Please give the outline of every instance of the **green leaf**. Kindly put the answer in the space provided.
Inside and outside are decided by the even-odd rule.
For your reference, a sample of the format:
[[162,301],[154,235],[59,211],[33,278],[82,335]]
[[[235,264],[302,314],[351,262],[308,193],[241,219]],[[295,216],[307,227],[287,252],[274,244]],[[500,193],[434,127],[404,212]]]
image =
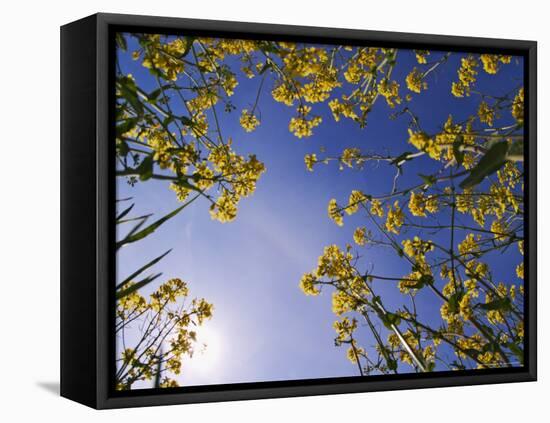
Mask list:
[[483,309],[488,311],[492,310],[505,311],[510,311],[512,307],[511,301],[509,297],[502,297],[500,298],[499,298],[484,304],[480,304],[479,307]]
[[520,348],[517,344],[513,342],[510,342],[506,344],[506,345],[515,356],[520,360],[521,364],[525,363],[524,362],[524,354],[523,349]]
[[122,34],[120,33],[116,33],[115,39],[117,47],[124,51],[127,51],[127,44],[126,40]]
[[434,281],[433,275],[425,274],[421,276],[420,281],[425,285],[432,285]]
[[117,291],[116,295],[116,299],[119,300],[143,287],[147,285],[162,275],[162,273],[158,273],[158,274],[150,276],[141,281],[134,284],[125,289],[124,289]]
[[168,79],[167,78],[166,74],[159,69],[154,67],[150,68],[149,69],[149,73],[155,77],[156,77],[164,79]]
[[449,299],[449,310],[450,312],[455,314],[459,312],[460,307],[459,305],[463,295],[461,292],[456,292],[450,296]]
[[181,58],[185,57],[190,51],[192,47],[194,41],[196,37],[190,36],[186,36],[185,38],[186,42],[186,46],[184,51],[182,55],[179,57]]
[[162,88],[158,88],[147,94],[147,97],[150,102],[156,102],[163,90]]
[[179,119],[183,125],[188,126],[193,126],[193,122],[190,118],[183,116],[182,115]]
[[386,359],[388,369],[392,371],[398,370],[397,369],[397,361],[392,359]]
[[509,147],[508,155],[512,155],[523,156],[524,152],[524,141],[521,139],[513,142],[512,143]]
[[267,42],[263,42],[260,46],[260,50],[265,53],[279,53],[279,49],[276,46],[276,45],[268,41]]
[[124,120],[116,126],[116,136],[119,137],[131,130],[136,126],[139,121],[139,118],[135,117],[131,118],[129,118]]
[[464,153],[461,148],[463,144],[463,137],[462,135],[458,135],[453,143],[453,153],[456,160],[458,166],[461,166],[463,162],[464,157]]
[[426,185],[430,186],[436,183],[437,181],[436,177],[432,175],[430,175],[418,174],[423,181]]
[[480,160],[476,166],[470,171],[470,175],[460,183],[460,188],[465,189],[470,188],[477,185],[482,182],[484,178],[492,174],[501,168],[505,163],[508,150],[508,143],[504,141],[494,143]]
[[116,217],[116,221],[117,223],[123,218],[131,211],[135,204],[136,203],[134,203],[123,211]]
[[391,165],[395,165],[400,166],[405,162],[411,160],[413,160],[408,156],[414,153],[410,152],[407,151],[407,152],[402,153],[402,154],[395,158],[390,162]]
[[484,354],[488,352],[495,353],[499,351],[498,346],[496,343],[492,342],[487,342],[481,349],[481,353]]
[[142,221],[147,219],[153,215],[151,212],[150,214],[148,214],[136,217],[124,219],[122,219],[116,222],[117,224],[121,224],[136,221]]
[[391,327],[391,325],[397,326],[401,323],[401,319],[400,316],[394,313],[387,312],[385,316],[387,321]]
[[168,127],[168,125],[174,121],[174,116],[171,115],[167,117],[163,120],[163,125],[164,127]]
[[418,289],[420,289],[427,285],[433,284],[433,276],[425,274],[426,275],[422,275],[416,283],[407,285],[407,288]]
[[117,249],[124,245],[134,242],[144,238],[154,232],[159,227],[164,223],[176,215],[182,210],[194,201],[198,196],[195,197],[166,215],[140,231],[130,235],[125,238],[121,241],[117,242]]
[[[126,236],[126,238],[130,237],[139,231],[143,225],[144,225],[148,218],[149,217],[145,217],[141,219],[137,219],[138,221],[138,223],[134,225],[134,226],[129,232]],[[116,247],[118,251],[118,249],[124,244],[122,244],[119,242]]]
[[139,175],[139,179],[142,181],[145,181],[151,178],[153,174],[153,159],[152,155],[149,155],[145,157],[136,169],[136,171]]
[[470,348],[466,348],[468,349],[464,349],[464,352],[468,355],[472,357],[477,358],[480,353],[480,351]]
[[157,263],[161,260],[173,250],[169,249],[168,251],[157,257],[152,260],[134,272],[123,281],[117,285],[116,290],[120,289],[126,284],[131,281],[135,278],[140,274]]
[[120,156],[120,157],[124,157],[130,152],[130,148],[127,142],[121,138],[117,138],[116,143],[116,154]]
[[137,92],[137,88],[133,80],[127,77],[120,77],[118,81],[117,85],[121,94],[131,106],[134,110],[139,116],[143,115],[144,109],[143,105],[139,99]]
[[510,146],[509,144],[509,149],[507,154],[507,158],[511,160],[513,159],[516,160],[523,160],[524,154],[524,142],[521,138],[521,140],[517,140],[512,142]]
[[125,198],[119,199],[115,199],[115,201],[116,203],[121,202],[129,201],[133,199],[133,197],[127,197]]
[[261,75],[263,75],[266,71],[272,67],[272,64],[270,63],[265,63],[262,68],[259,72],[258,74]]

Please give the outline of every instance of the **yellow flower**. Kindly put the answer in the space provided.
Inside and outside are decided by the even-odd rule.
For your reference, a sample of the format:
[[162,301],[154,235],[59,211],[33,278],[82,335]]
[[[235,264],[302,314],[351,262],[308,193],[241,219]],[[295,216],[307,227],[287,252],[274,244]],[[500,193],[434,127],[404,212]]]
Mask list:
[[203,191],[208,189],[212,187],[214,183],[214,173],[211,169],[207,167],[206,163],[202,162],[203,163],[198,164],[195,171],[193,175],[196,180],[196,185]]
[[179,387],[179,385],[177,381],[173,379],[167,378],[169,377],[164,377],[160,383],[159,386],[161,388],[170,388]]
[[[167,80],[176,81],[179,75],[184,69],[184,62],[178,58],[183,54],[187,46],[187,41],[183,38],[178,38],[168,43],[160,43],[160,35],[151,35],[148,40],[150,43],[148,47],[145,51],[144,58],[142,64],[145,68],[158,70],[163,72]],[[134,55],[134,59],[139,58],[139,54],[136,58]]]
[[357,328],[357,321],[355,318],[351,320],[347,317],[345,317],[340,320],[336,320],[333,324],[333,327],[337,333],[336,342],[339,345],[349,339],[349,338]]
[[522,320],[520,320],[517,325],[515,329],[516,329],[517,336],[520,338],[523,338],[524,336],[524,324]]
[[335,199],[331,199],[329,202],[328,209],[328,214],[331,219],[339,226],[343,226],[343,214],[337,203]]
[[313,167],[318,160],[317,161],[317,157],[315,153],[311,154],[306,154],[304,158],[305,163],[307,168],[309,171],[313,171]]
[[478,110],[478,114],[480,122],[485,123],[489,126],[493,126],[494,116],[494,110],[490,108],[486,102],[482,101],[479,106]]
[[216,90],[208,87],[201,87],[196,90],[197,96],[187,102],[187,106],[192,114],[196,114],[207,110],[211,108],[217,104],[220,98]]
[[522,87],[518,92],[514,99],[512,106],[512,115],[516,120],[518,123],[522,124],[524,120],[524,88]]
[[341,161],[350,168],[354,167],[353,166],[353,162],[355,161],[358,165],[362,162],[361,157],[361,153],[359,149],[357,148],[345,148],[341,156]]
[[387,218],[385,226],[388,231],[395,234],[399,234],[399,228],[403,225],[404,219],[404,214],[401,209],[399,205],[398,201],[394,201],[393,208],[389,205],[388,210]]
[[341,102],[335,98],[328,103],[330,109],[334,118],[337,123],[340,119],[340,115],[344,115],[342,116],[355,120],[359,118],[354,110],[354,106],[351,102],[347,101]]
[[399,95],[399,84],[395,81],[391,81],[391,82],[387,79],[383,79],[378,85],[377,89],[379,94],[385,97],[387,103],[390,108],[394,108],[396,104],[401,104],[401,99]]
[[492,222],[491,227],[491,232],[493,232],[493,235],[496,240],[504,240],[502,239],[506,237],[507,226],[500,219],[496,219]]
[[343,314],[351,311],[355,308],[357,304],[357,300],[344,291],[338,290],[333,293],[332,298],[332,309],[333,313],[340,317]]
[[337,78],[337,71],[333,68],[323,67],[312,82],[305,84],[300,90],[300,94],[304,99],[306,101],[312,103],[316,103],[324,101],[330,97],[330,94],[333,89],[342,85]]
[[427,153],[431,158],[435,160],[439,160],[441,156],[442,151],[440,146],[424,132],[415,132],[410,128],[408,129],[409,137],[409,143],[416,147],[418,149]]
[[319,294],[321,292],[317,289],[316,284],[316,280],[315,276],[311,273],[307,273],[302,276],[302,277],[300,281],[300,287],[303,292],[307,295],[311,295],[315,296]]
[[210,212],[212,219],[218,220],[219,222],[224,223],[233,221],[236,217],[237,213],[237,200],[235,196],[231,195],[228,191],[224,191],[220,197],[218,197],[217,201],[210,206]]
[[197,319],[200,326],[205,319],[209,319],[212,317],[214,305],[208,302],[202,298],[200,299],[194,299],[192,303],[194,308],[196,311]]
[[468,189],[464,189],[462,193],[456,195],[456,204],[457,210],[461,213],[469,213],[474,207],[474,199],[471,188],[466,188]]
[[190,189],[186,187],[179,185],[175,183],[171,183],[169,188],[175,191],[177,200],[181,202],[185,202],[190,192]]
[[498,69],[498,56],[496,55],[482,54],[480,58],[483,64],[484,71],[490,74],[496,74]]
[[364,355],[365,351],[364,349],[360,347],[350,346],[347,351],[347,356],[348,360],[355,364],[358,362],[358,358],[362,355]]
[[423,192],[417,193],[413,191],[411,194],[409,202],[409,208],[411,212],[414,216],[426,217],[426,211],[433,213],[437,212],[438,206],[437,199],[431,195],[426,197]]
[[523,279],[524,279],[524,262],[521,262],[516,268],[516,273],[518,278]]
[[367,241],[366,236],[366,228],[364,227],[358,227],[354,232],[354,233],[353,237],[356,244],[360,246],[364,246],[365,245]]
[[479,241],[479,235],[476,240],[475,234],[469,233],[461,243],[459,243],[458,248],[460,255],[473,254],[478,252],[479,250],[479,246],[477,242],[478,239]]
[[428,50],[414,50],[414,52],[416,56],[417,62],[420,64],[426,64],[427,62],[427,56],[431,54],[430,53]]
[[361,78],[364,74],[365,73],[358,63],[354,62],[351,62],[348,67],[346,71],[344,73],[344,77],[346,81],[352,84],[357,84],[360,82]]
[[253,113],[249,113],[247,109],[243,109],[242,112],[240,119],[240,123],[243,128],[244,128],[246,132],[251,132],[255,130],[256,128],[260,123],[258,119]]
[[430,241],[425,241],[421,239],[416,235],[413,240],[407,239],[402,241],[403,249],[404,253],[408,256],[414,258],[418,263],[425,262],[425,254],[430,251],[434,251],[434,244]]
[[169,134],[163,131],[154,129],[149,131],[147,138],[147,143],[151,148],[154,152],[153,159],[154,161],[158,162],[160,169],[166,169],[171,165],[172,161],[172,157],[171,150],[174,146],[170,137]]
[[357,190],[353,190],[349,196],[348,205],[345,210],[348,215],[351,215],[357,212],[361,203],[367,201],[367,198],[363,192]]
[[415,132],[411,129],[409,127],[408,131],[409,135],[409,143],[413,145],[415,147],[420,150],[424,150],[429,143],[431,139],[430,138],[425,132]]
[[272,91],[272,95],[275,101],[283,103],[288,106],[292,106],[297,98],[297,95],[294,89],[290,85],[286,84],[281,84]]
[[371,207],[370,212],[374,215],[379,217],[383,217],[384,215],[384,211],[382,207],[382,205],[380,201],[376,199],[373,199],[371,202]]
[[308,116],[311,110],[311,106],[299,106],[298,109],[299,116],[291,118],[289,125],[289,129],[297,138],[310,137],[313,133],[312,129],[320,124],[322,120],[322,118],[318,116],[314,116],[310,118]]
[[482,54],[480,58],[483,64],[484,71],[489,74],[496,74],[499,69],[499,62],[502,63],[507,64],[511,62],[511,56],[500,55]]
[[457,97],[462,97],[470,95],[470,90],[471,86],[475,83],[476,79],[477,72],[476,68],[480,65],[479,64],[476,58],[470,55],[466,57],[461,59],[461,65],[458,71],[458,82],[452,82],[452,94]]
[[131,348],[126,348],[122,353],[122,357],[123,363],[128,364],[132,363],[135,359],[135,350]]
[[427,83],[423,81],[423,74],[415,67],[408,75],[406,78],[406,81],[408,89],[416,93],[420,93],[422,89],[427,89]]
[[461,299],[459,303],[459,312],[462,317],[466,320],[470,319],[473,315],[473,311],[471,302],[472,298],[472,296],[470,292],[466,292]]

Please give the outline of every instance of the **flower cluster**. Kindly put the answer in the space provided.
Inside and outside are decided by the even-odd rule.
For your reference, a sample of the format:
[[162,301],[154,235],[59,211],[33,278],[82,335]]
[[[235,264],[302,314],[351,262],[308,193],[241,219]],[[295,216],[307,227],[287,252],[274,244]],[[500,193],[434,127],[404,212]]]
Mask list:
[[416,67],[406,76],[406,83],[409,90],[418,93],[428,88],[427,83],[423,81],[423,75]]
[[250,111],[249,113],[247,109],[243,109],[242,112],[240,119],[240,123],[243,128],[246,132],[253,132],[260,123],[259,119],[251,112]]
[[470,95],[471,87],[476,81],[476,77],[478,73],[476,69],[479,65],[478,61],[475,57],[470,55],[470,56],[461,59],[461,66],[458,71],[458,82],[452,82],[452,94],[457,97],[462,97]]
[[395,234],[399,234],[399,228],[403,225],[404,219],[404,214],[400,206],[398,201],[394,201],[393,207],[388,205],[387,219],[385,225],[387,231]]
[[480,54],[480,58],[482,62],[484,71],[489,74],[495,74],[498,72],[500,63],[505,64],[509,64],[511,61],[511,56],[503,55]]
[[[138,339],[129,347],[129,339],[125,339],[125,347],[118,354],[116,376],[116,389],[121,390],[131,389],[134,383],[141,381],[150,381],[156,377],[160,377],[159,370],[178,376],[182,370],[182,361],[185,356],[191,356],[194,351],[194,345],[197,341],[197,333],[194,328],[199,327],[212,316],[214,306],[203,299],[192,299],[190,307],[185,308],[184,304],[189,292],[187,284],[179,278],[173,278],[160,285],[147,299],[139,293],[137,289],[131,290],[137,285],[133,282],[128,282],[121,288],[123,293],[117,302],[116,317],[116,328],[117,336],[123,336],[123,331],[135,326],[143,328]],[[161,387],[175,387],[179,386],[175,379],[165,375],[160,384]],[[170,347],[163,349],[164,343]],[[165,363],[162,367],[159,363]]]
[[308,116],[311,111],[311,106],[301,106],[297,108],[298,116],[291,118],[289,125],[289,129],[295,136],[299,138],[308,137],[313,134],[313,128],[317,127],[322,122],[322,118],[319,116]]
[[493,109],[484,101],[483,101],[479,104],[478,111],[478,115],[480,122],[486,123],[489,126],[493,126],[494,119],[495,115],[494,109]]
[[417,192],[412,191],[410,196],[409,205],[409,209],[412,215],[422,217],[427,217],[426,212],[432,213],[436,213],[438,210],[438,205],[437,198],[432,195],[427,196],[422,192]]

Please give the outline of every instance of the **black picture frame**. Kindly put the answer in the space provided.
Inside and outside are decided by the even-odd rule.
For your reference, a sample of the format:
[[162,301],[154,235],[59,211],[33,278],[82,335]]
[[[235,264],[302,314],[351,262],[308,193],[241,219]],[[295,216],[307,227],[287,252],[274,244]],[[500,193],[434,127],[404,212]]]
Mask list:
[[[283,397],[530,381],[536,380],[537,370],[536,273],[537,239],[536,212],[537,42],[511,40],[263,24],[98,13],[61,27],[61,396],[98,409]],[[113,102],[114,31],[145,31],[161,33],[184,32],[234,38],[288,39],[324,43],[354,44],[371,43],[381,47],[388,46],[455,51],[492,52],[524,56],[526,118],[525,173],[527,214],[525,289],[525,365],[520,368],[483,370],[387,376],[353,377],[275,382],[242,383],[156,390],[152,389],[123,392],[114,391],[110,376],[114,367],[112,323],[114,316],[114,297],[109,284],[115,269],[114,238],[114,143],[110,143],[114,129],[112,117]]]

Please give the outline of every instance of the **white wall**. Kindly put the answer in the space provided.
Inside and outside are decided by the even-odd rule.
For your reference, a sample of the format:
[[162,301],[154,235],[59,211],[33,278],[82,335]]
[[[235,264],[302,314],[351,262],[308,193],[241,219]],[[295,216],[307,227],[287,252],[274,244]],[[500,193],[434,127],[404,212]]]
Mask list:
[[[215,0],[197,1],[105,0],[64,2],[12,0],[3,2],[0,45],[0,122],[0,196],[2,267],[0,271],[0,415],[3,421],[21,421],[34,417],[49,421],[74,419],[81,423],[101,418],[105,422],[166,420],[243,422],[276,421],[352,421],[463,422],[468,420],[501,422],[526,420],[547,409],[548,363],[544,353],[548,351],[548,339],[540,335],[550,327],[546,283],[550,271],[545,265],[550,249],[544,239],[550,239],[550,228],[545,217],[550,210],[546,187],[550,180],[550,167],[545,162],[550,159],[547,119],[550,110],[547,93],[550,68],[548,18],[542,1],[481,1],[463,0],[452,2],[418,0],[313,2],[293,0],[259,1]],[[99,413],[58,397],[51,391],[58,380],[59,216],[59,25],[98,11],[367,29],[526,39],[539,41],[539,205],[539,294],[539,382],[533,383],[316,397],[126,410]]]

